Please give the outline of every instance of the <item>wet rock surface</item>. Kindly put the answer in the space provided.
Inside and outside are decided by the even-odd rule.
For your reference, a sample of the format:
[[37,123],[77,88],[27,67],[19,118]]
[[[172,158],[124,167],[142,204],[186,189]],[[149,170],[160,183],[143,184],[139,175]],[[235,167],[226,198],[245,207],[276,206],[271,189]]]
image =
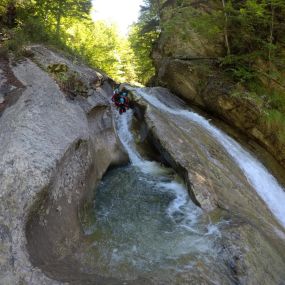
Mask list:
[[256,228],[251,225],[240,221],[233,221],[228,228],[223,231],[223,240],[224,248],[220,254],[223,256],[226,263],[231,269],[236,281],[241,284],[284,284],[284,255],[278,251],[278,242],[265,238],[263,234]]
[[[76,260],[70,259],[81,240],[81,230],[78,218],[78,209],[83,200],[88,194],[88,190],[95,185],[109,166],[126,161],[126,157],[122,151],[114,130],[112,115],[108,100],[110,94],[100,87],[88,98],[70,102],[51,77],[30,60],[26,59],[16,65],[12,69],[14,75],[24,87],[18,101],[4,111],[0,119],[0,141],[1,145],[0,154],[1,203],[0,208],[0,239],[1,243],[0,252],[0,277],[2,285],[27,284],[62,284],[68,281],[79,280],[76,276],[80,275],[80,270]],[[51,65],[57,62],[50,60]]]
[[[67,58],[42,46],[29,46],[29,59],[25,59],[13,66],[9,62],[1,63],[0,89],[5,99],[16,91],[17,95],[3,110],[0,119],[0,198],[0,285],[21,284],[38,285],[63,284],[134,285],[165,284],[170,281],[159,277],[152,279],[138,276],[132,280],[103,276],[95,267],[87,266],[82,252],[89,253],[90,238],[83,233],[79,210],[85,207],[93,196],[93,190],[109,167],[126,163],[128,159],[118,138],[116,132],[112,110],[110,106],[111,82],[103,73],[72,62]],[[234,162],[214,139],[195,124],[174,115],[163,113],[136,97],[137,102],[141,109],[140,120],[137,124],[137,131],[143,124],[143,129],[137,139],[141,141],[141,150],[145,148],[144,140],[148,140],[148,148],[155,146],[166,163],[174,168],[186,181],[192,200],[208,213],[205,218],[219,221],[223,215],[226,222],[221,230],[221,248],[218,259],[225,265],[224,271],[210,266],[197,258],[197,262],[192,270],[178,274],[177,284],[212,284],[212,279],[222,284],[281,284],[285,279],[284,243],[285,233],[261,199],[256,194],[241,171]],[[166,89],[153,89],[153,95],[157,96],[168,106],[186,107],[184,103],[165,90]],[[62,80],[62,73],[76,75],[77,85],[72,85]],[[157,151],[145,151],[152,155],[157,155]],[[231,277],[222,275],[231,271]]]
[[[182,175],[187,183],[192,200],[210,213],[216,208],[223,208],[233,217],[237,216],[239,224],[231,223],[223,232],[223,237],[225,244],[225,252],[228,252],[227,262],[234,272],[237,284],[255,284],[256,280],[264,280],[265,284],[278,284],[283,281],[285,277],[283,272],[285,257],[283,253],[285,248],[284,237],[284,230],[278,223],[268,208],[255,191],[237,165],[216,140],[196,123],[170,113],[164,112],[145,102],[138,93],[134,92],[134,98],[144,111],[144,116],[149,132],[149,137],[168,163]],[[166,89],[160,88],[147,89],[148,94],[158,98],[166,105],[174,109],[178,107],[187,107],[184,103],[172,96]],[[272,266],[273,274],[267,272]]]

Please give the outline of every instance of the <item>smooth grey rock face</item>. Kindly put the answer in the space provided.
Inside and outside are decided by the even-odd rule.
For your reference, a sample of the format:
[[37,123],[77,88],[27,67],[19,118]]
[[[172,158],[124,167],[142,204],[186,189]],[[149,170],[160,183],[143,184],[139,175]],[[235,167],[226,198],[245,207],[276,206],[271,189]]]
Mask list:
[[[95,89],[99,87],[99,81],[103,81],[108,80],[108,76],[99,70],[92,69],[73,60],[68,59],[57,52],[55,52],[43,46],[39,45],[32,45],[27,48],[28,52],[31,52],[33,56],[33,60],[39,64],[39,65],[45,69],[48,69],[49,66],[53,64],[62,64],[67,66],[69,71],[76,72],[77,76],[89,87]],[[91,92],[90,90],[90,95],[92,95]]]
[[[36,262],[46,263],[60,260],[65,258],[79,241],[81,234],[77,212],[79,205],[88,191],[88,187],[93,186],[106,170],[110,164],[120,163],[125,157],[114,132],[112,114],[110,110],[108,95],[100,86],[96,93],[92,93],[88,99],[80,98],[73,102],[69,101],[52,78],[34,63],[30,60],[25,60],[13,67],[13,72],[26,88],[19,99],[13,106],[6,108],[0,120],[0,195],[1,199],[0,208],[0,285],[29,284],[64,284],[64,280],[60,282],[55,280],[51,273],[48,278],[41,270],[34,266]],[[87,80],[90,69],[78,67]],[[44,54],[41,59],[51,63],[58,63]],[[68,60],[56,55],[55,58],[73,66]],[[43,256],[31,249],[43,248]],[[37,52],[49,51],[39,46]],[[47,246],[40,243],[46,241]],[[89,179],[91,173],[93,178]],[[33,232],[29,232],[30,227]]]

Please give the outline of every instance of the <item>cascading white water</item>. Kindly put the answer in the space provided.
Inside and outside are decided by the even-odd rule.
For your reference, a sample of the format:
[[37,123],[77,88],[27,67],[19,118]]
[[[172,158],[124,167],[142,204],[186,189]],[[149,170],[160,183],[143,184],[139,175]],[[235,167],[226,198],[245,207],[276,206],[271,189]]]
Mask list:
[[[203,280],[208,280],[208,284],[220,284],[220,278],[224,280],[227,284],[231,284],[232,276],[230,271],[219,255],[222,249],[220,244],[221,238],[220,228],[226,224],[221,212],[218,221],[212,223],[209,217],[197,206],[191,200],[185,186],[172,169],[167,168],[156,162],[152,162],[143,158],[136,149],[135,140],[131,131],[131,123],[134,115],[131,110],[120,116],[118,114],[116,120],[118,135],[130,158],[131,164],[126,166],[113,169],[107,173],[96,190],[91,223],[84,226],[85,232],[94,237],[94,241],[84,256],[84,264],[95,268],[104,276],[128,280],[133,280],[140,276],[152,280],[154,284],[184,284],[193,278],[201,278],[200,265],[203,264],[203,271],[207,272],[203,276]],[[199,267],[196,271],[188,271],[193,267]],[[214,277],[208,272],[215,272]]]
[[[129,111],[122,115],[117,115],[116,121],[117,125],[118,135],[128,154],[132,164],[140,169],[144,173],[154,175],[162,175],[162,181],[163,179],[163,175],[168,173],[169,170],[158,163],[154,161],[150,161],[143,159],[136,149],[134,141],[133,135],[130,129],[133,115],[133,111]],[[192,227],[194,223],[195,224],[198,217],[202,212],[190,199],[186,188],[184,184],[177,180],[173,180],[169,182],[163,182],[157,183],[158,188],[174,193],[176,197],[169,206],[167,210],[169,216],[173,219],[175,219],[175,216],[180,213],[184,216],[183,221],[179,223],[184,227],[188,228],[190,231],[194,231]],[[218,232],[218,228],[216,226],[214,231]],[[212,225],[209,225],[210,228]]]
[[208,120],[190,110],[184,109],[171,108],[167,106],[154,96],[141,89],[137,89],[136,92],[139,95],[151,105],[159,110],[178,116],[180,116],[195,122],[201,126],[213,136],[225,149],[235,161],[241,169],[247,178],[249,182],[254,188],[281,224],[285,227],[285,191],[278,182],[258,160],[238,143],[216,127],[210,124]]
[[118,135],[126,150],[133,165],[141,165],[144,161],[137,151],[135,149],[133,145],[134,145],[134,141],[133,136],[129,129],[130,129],[130,125],[133,114],[131,111],[129,111],[122,115],[117,115],[116,121],[117,125]]
[[134,139],[133,135],[130,130],[131,126],[130,125],[132,120],[133,114],[134,113],[130,110],[122,115],[117,115],[116,121],[118,133],[120,140],[124,146],[129,156],[130,161],[133,165],[138,167],[142,172],[146,173],[155,174],[163,173],[168,170],[167,169],[162,167],[156,162],[143,159],[140,154],[136,151]]

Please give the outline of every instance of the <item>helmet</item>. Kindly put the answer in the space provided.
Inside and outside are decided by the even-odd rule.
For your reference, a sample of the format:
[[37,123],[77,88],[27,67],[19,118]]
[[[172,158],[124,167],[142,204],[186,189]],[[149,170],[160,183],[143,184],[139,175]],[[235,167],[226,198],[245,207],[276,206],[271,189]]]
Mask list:
[[120,103],[124,103],[125,101],[125,99],[121,97],[119,100]]

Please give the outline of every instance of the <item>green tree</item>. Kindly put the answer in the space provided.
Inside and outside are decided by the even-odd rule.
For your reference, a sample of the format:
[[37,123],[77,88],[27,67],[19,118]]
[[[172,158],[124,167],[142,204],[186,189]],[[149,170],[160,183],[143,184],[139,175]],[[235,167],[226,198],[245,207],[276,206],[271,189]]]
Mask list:
[[134,82],[137,80],[133,63],[134,59],[134,54],[127,39],[119,36],[118,30],[115,25],[109,25],[102,21],[96,21],[95,23],[90,20],[78,21],[75,18],[72,22],[69,20],[65,22],[63,20],[63,26],[65,30],[65,35],[64,37],[66,45],[76,54],[83,58],[92,66],[100,68],[113,78],[121,82],[123,81]]
[[79,19],[84,18],[88,18],[90,10],[92,5],[91,0],[36,0],[36,4],[37,12],[46,24],[52,24],[55,22],[56,35],[59,36],[62,18],[75,18]]
[[138,22],[132,26],[131,30],[129,34],[128,39],[132,48],[134,52],[135,58],[134,62],[135,70],[139,82],[145,84],[155,75],[155,71],[151,57],[151,53],[153,45],[158,37],[160,32],[160,13],[162,5],[166,1],[160,0],[145,0],[141,8],[141,13]]
[[143,33],[142,31],[143,27],[138,24],[137,25],[133,25],[131,31],[129,35],[129,39],[130,43],[135,55],[134,66],[135,64],[135,69],[139,82],[146,84],[151,78],[155,74],[155,70],[151,58],[151,51],[154,43],[158,36],[158,32],[154,31],[151,31]]

